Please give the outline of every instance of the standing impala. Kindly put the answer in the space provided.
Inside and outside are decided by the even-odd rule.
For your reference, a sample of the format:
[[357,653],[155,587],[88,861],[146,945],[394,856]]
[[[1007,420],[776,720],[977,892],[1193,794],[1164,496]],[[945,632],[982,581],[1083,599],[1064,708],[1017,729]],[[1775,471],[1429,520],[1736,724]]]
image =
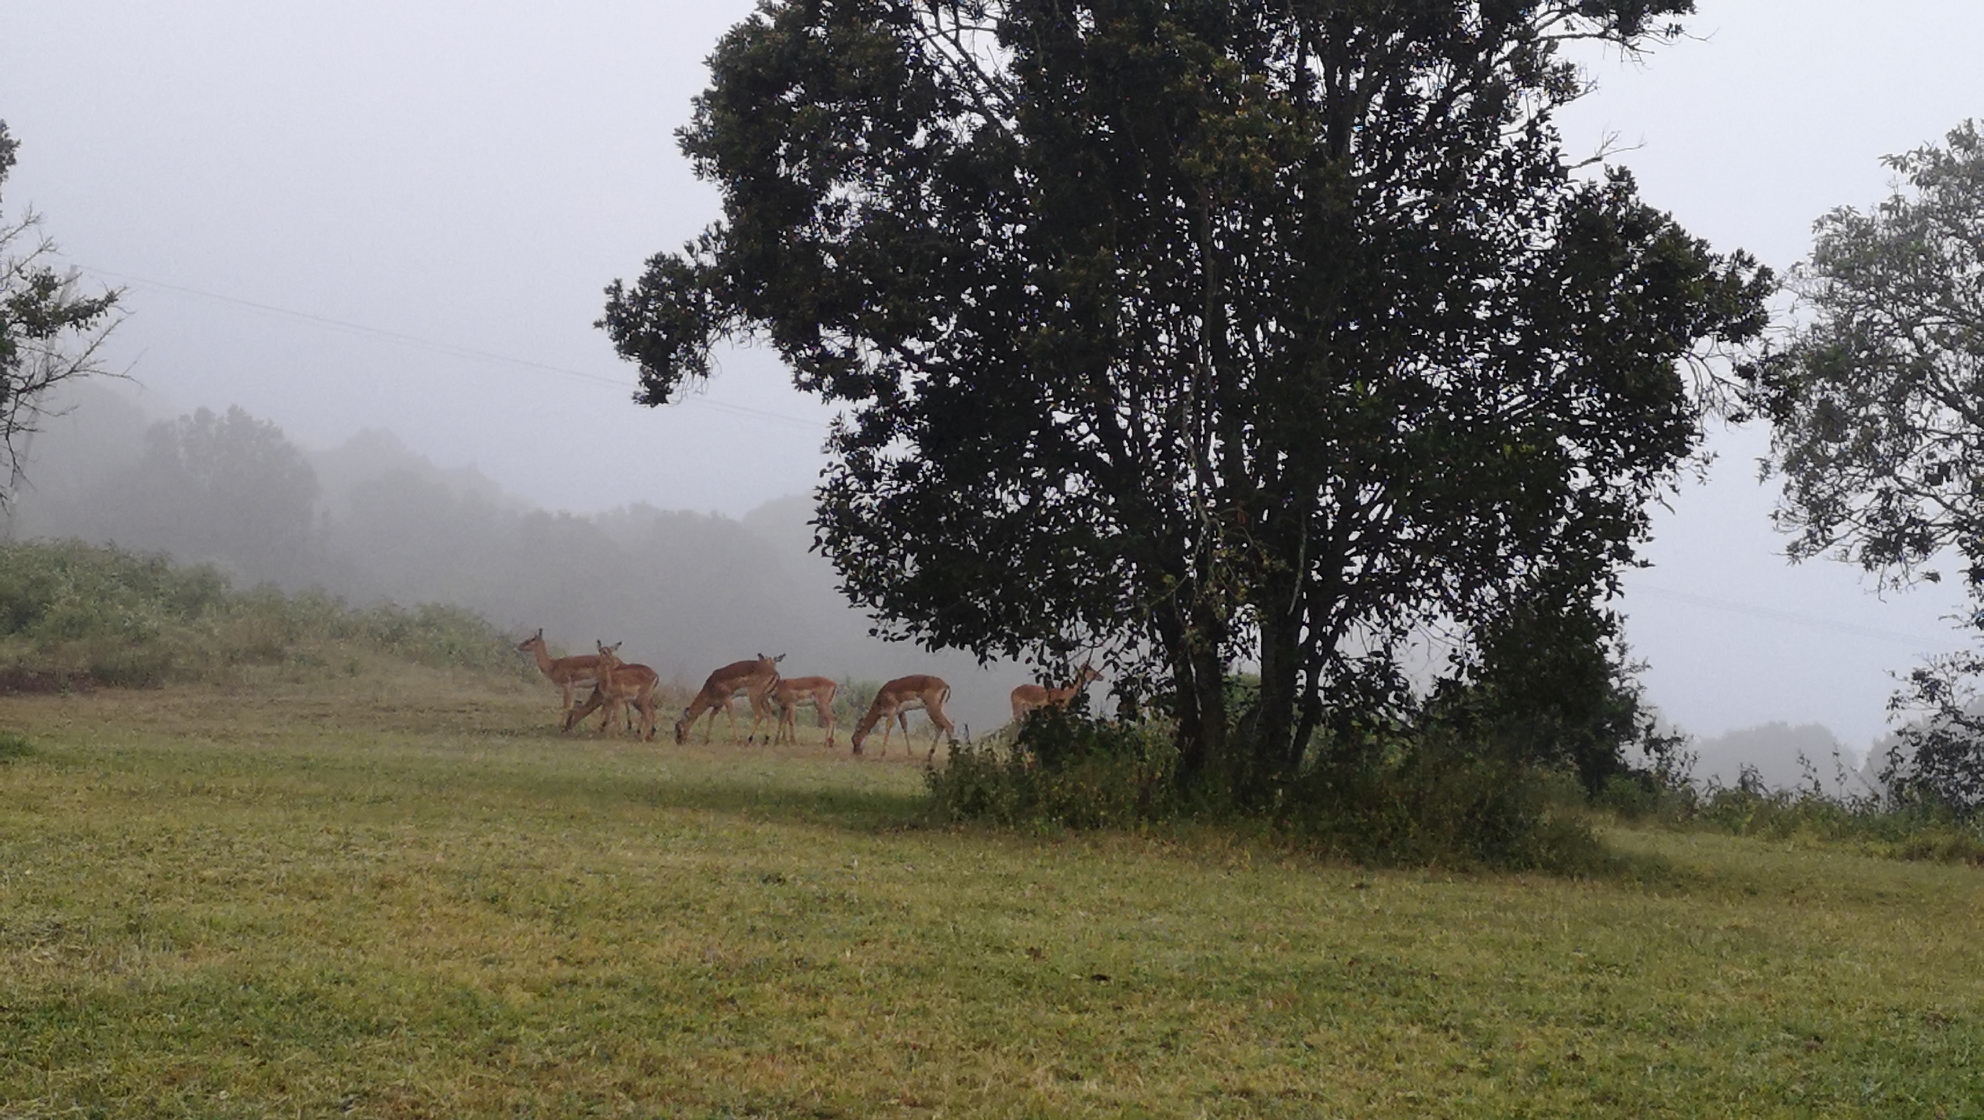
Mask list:
[[831,678],[811,676],[803,678],[781,678],[771,693],[772,704],[779,711],[779,723],[774,738],[774,743],[789,740],[796,744],[796,710],[800,705],[809,703],[814,706],[826,731],[825,746],[830,750],[834,744],[835,718],[833,708],[837,685]]
[[600,728],[602,734],[608,734],[620,719],[623,706],[631,704],[638,716],[638,732],[643,740],[650,741],[654,738],[657,720],[658,674],[647,665],[624,663],[616,654],[621,642],[610,646],[597,641],[597,684],[585,705],[568,715],[564,730],[568,730],[602,704],[606,709]]
[[562,713],[567,717],[564,728],[569,729],[574,721],[570,717],[573,708],[576,689],[594,687],[596,680],[596,668],[599,658],[595,655],[578,655],[555,659],[551,658],[541,629],[516,647],[520,650],[533,653],[537,665],[547,678],[562,691]]
[[1065,706],[1090,683],[1102,680],[1101,674],[1086,662],[1077,673],[1073,681],[1064,688],[1050,688],[1035,684],[1024,684],[1013,689],[1010,698],[1013,720],[1018,723],[1028,712],[1045,707],[1058,707]]
[[[940,733],[955,743],[955,728],[942,708],[950,693],[950,686],[940,678],[928,675],[917,675],[891,680],[882,686],[851,738],[852,753],[862,754],[864,742],[875,723],[881,721],[884,726],[884,741],[880,755],[886,755],[891,730],[890,719],[902,720],[906,711],[920,707]],[[928,758],[934,758],[938,735],[934,734]],[[906,751],[910,749],[905,721]]]
[[755,660],[734,662],[713,672],[674,725],[676,743],[683,743],[696,720],[707,711],[710,717],[705,743],[712,737],[716,710],[721,710],[730,716],[731,734],[735,733],[735,716],[730,706],[731,699],[740,691],[746,692],[753,711],[753,721],[747,742],[754,737],[761,722],[773,715],[768,697],[779,681],[776,665],[785,654],[769,657],[759,653]]

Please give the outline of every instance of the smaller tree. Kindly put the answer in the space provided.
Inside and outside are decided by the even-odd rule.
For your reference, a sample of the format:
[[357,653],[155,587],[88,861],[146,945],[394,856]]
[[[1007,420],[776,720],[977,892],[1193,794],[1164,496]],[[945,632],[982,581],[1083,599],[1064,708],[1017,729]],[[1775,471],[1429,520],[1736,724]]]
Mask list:
[[[1860,566],[1890,588],[1940,580],[1939,560],[1954,555],[1973,606],[1965,625],[1984,639],[1984,137],[1972,121],[1949,132],[1944,146],[1930,145],[1883,161],[1904,180],[1889,198],[1868,212],[1841,207],[1818,219],[1811,258],[1793,271],[1790,284],[1809,316],[1754,372],[1748,401],[1774,425],[1768,465],[1785,479],[1776,519],[1792,536],[1788,552],[1795,559],[1829,554]],[[1977,719],[1970,682],[1984,669],[1984,656],[1970,651],[1934,660],[1916,669],[1891,707],[1923,716],[1901,732],[1909,784],[1968,812],[1984,800],[1984,720]]]
[[1439,682],[1424,709],[1429,720],[1459,729],[1465,738],[1514,761],[1543,764],[1576,774],[1588,794],[1597,795],[1612,778],[1673,768],[1679,739],[1661,734],[1636,676],[1640,666],[1628,659],[1618,615],[1581,595],[1576,587],[1545,588],[1520,598],[1476,630],[1477,641],[1456,657],[1453,675]]
[[[49,391],[67,380],[104,371],[98,356],[121,292],[109,290],[94,296],[80,294],[75,270],[58,271],[49,263],[56,250],[54,243],[40,232],[40,217],[29,210],[17,219],[0,215],[0,458],[4,458],[5,478],[0,481],[0,506],[5,506],[22,478],[27,439],[38,429]],[[0,185],[15,163],[18,144],[0,120]]]

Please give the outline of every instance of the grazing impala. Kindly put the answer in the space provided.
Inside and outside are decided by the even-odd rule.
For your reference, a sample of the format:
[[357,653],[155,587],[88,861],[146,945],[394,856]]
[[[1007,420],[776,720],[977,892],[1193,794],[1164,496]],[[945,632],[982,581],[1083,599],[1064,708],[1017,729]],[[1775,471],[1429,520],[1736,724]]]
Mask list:
[[735,730],[735,716],[730,706],[731,699],[740,691],[746,692],[753,711],[753,722],[746,741],[754,737],[761,722],[773,715],[768,697],[779,681],[776,663],[783,659],[784,654],[771,657],[759,654],[755,660],[735,662],[714,671],[675,724],[676,743],[683,743],[697,718],[707,712],[710,717],[705,743],[712,737],[716,710],[721,710],[730,716],[732,736]]
[[[891,729],[889,720],[903,721],[906,749],[910,750],[904,712],[920,706],[939,733],[955,741],[955,728],[944,712],[943,705],[950,695],[950,686],[940,678],[926,674],[894,679],[883,685],[851,738],[852,752],[857,755],[863,753],[863,744],[874,724],[879,721],[884,725],[884,741],[880,755],[886,755]],[[929,757],[934,758],[938,734],[934,734]]]
[[583,706],[569,715],[565,727],[566,731],[603,704],[606,709],[600,728],[602,734],[609,734],[621,717],[623,706],[631,704],[638,716],[638,732],[643,740],[650,741],[654,738],[657,721],[658,674],[646,665],[625,663],[617,655],[620,642],[611,646],[598,642],[597,683],[591,696]]
[[830,678],[811,676],[798,678],[782,678],[772,691],[771,700],[780,715],[774,742],[791,741],[796,744],[796,710],[802,703],[814,706],[826,731],[825,746],[830,750],[834,744],[835,717],[832,709],[838,685]]
[[[533,653],[538,667],[550,681],[562,690],[562,713],[569,717],[573,708],[577,689],[594,687],[596,680],[596,666],[599,659],[596,655],[579,655],[555,659],[551,658],[541,629],[516,647],[520,650]],[[568,729],[574,722],[568,717],[564,725]]]
[[1010,697],[1013,721],[1018,723],[1028,712],[1045,707],[1060,707],[1066,705],[1090,683],[1102,680],[1101,674],[1089,664],[1084,664],[1069,685],[1064,688],[1050,688],[1035,684],[1024,684],[1013,689]]

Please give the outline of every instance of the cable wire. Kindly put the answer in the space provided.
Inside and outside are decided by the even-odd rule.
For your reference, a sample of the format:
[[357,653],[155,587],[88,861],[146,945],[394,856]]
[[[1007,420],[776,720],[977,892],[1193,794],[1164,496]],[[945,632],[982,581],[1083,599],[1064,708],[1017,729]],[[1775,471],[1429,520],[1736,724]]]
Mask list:
[[[459,358],[507,364],[536,374],[558,376],[625,389],[629,386],[623,380],[571,368],[440,341],[322,315],[78,263],[83,270],[113,280],[193,296],[352,334]],[[682,401],[718,411],[783,422],[818,431],[827,429],[825,423],[744,405],[723,402],[692,394],[682,397]]]

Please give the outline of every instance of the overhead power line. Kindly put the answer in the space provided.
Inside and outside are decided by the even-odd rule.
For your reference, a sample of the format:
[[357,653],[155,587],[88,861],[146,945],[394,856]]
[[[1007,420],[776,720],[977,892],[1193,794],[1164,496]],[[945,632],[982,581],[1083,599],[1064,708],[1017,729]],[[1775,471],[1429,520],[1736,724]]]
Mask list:
[[[463,359],[500,363],[539,375],[558,376],[627,390],[629,386],[624,380],[562,366],[417,336],[323,315],[87,265],[77,265],[86,271],[112,280],[178,293],[342,332]],[[682,401],[717,411],[765,419],[822,430],[827,426],[823,422],[690,394]]]
[[1948,636],[1940,639],[1862,626],[1835,619],[1743,603],[1657,587],[1635,584],[1627,594],[1642,593],[1711,609],[1815,627],[1866,638],[1907,644],[1921,648],[1947,647],[1951,640]]

